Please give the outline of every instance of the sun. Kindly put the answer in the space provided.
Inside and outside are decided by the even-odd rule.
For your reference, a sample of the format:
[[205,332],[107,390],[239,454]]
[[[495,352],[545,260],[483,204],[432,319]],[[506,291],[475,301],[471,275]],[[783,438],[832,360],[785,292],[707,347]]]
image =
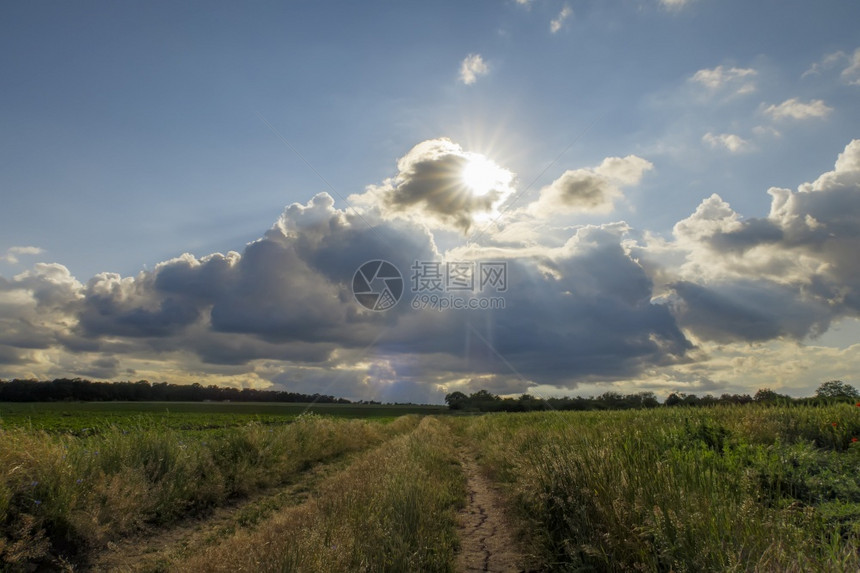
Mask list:
[[463,184],[476,196],[483,196],[495,189],[500,190],[508,186],[511,182],[512,176],[510,172],[498,166],[495,162],[480,154],[470,153],[461,175]]

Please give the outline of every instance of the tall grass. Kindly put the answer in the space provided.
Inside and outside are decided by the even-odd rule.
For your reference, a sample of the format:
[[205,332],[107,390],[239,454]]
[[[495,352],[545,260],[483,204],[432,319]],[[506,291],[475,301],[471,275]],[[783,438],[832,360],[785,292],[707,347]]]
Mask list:
[[450,431],[435,418],[425,418],[414,432],[400,436],[365,454],[345,471],[330,478],[311,502],[283,511],[253,531],[241,531],[232,538],[183,564],[179,569],[185,571],[322,572],[396,572],[415,571],[430,572],[451,570],[455,545],[455,508],[464,498],[464,479],[458,465]]
[[251,425],[216,432],[188,433],[155,424],[143,424],[134,429],[110,427],[87,439],[15,429],[0,432],[0,564],[19,565],[63,554],[72,556],[133,532],[145,524],[164,524],[235,497],[284,482],[316,462],[381,443],[384,439],[415,427],[418,417],[410,416],[386,425],[356,420],[335,420],[311,415],[298,418],[294,423],[282,426]]
[[480,448],[483,463],[508,487],[524,519],[529,522],[535,548],[551,570],[739,571],[855,571],[860,565],[857,550],[860,503],[860,450],[850,439],[860,434],[860,409],[843,405],[824,408],[765,408],[663,409],[656,411],[498,415],[452,421]]

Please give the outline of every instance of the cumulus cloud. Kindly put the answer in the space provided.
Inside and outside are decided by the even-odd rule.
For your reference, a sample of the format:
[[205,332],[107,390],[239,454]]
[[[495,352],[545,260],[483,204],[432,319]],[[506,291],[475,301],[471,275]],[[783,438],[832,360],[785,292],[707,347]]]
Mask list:
[[32,269],[19,274],[11,279],[0,277],[0,364],[24,363],[32,361],[35,351],[42,351],[64,343],[72,337],[72,332],[77,323],[77,314],[83,296],[81,284],[71,275],[66,267],[58,264],[37,263]]
[[779,104],[773,104],[764,108],[763,112],[776,120],[794,119],[795,120],[822,119],[827,117],[833,109],[825,104],[824,100],[811,100],[808,102],[802,102],[796,98],[791,98]]
[[[627,254],[621,243],[626,225],[609,225],[579,228],[558,246],[502,249],[477,245],[443,254],[436,247],[428,221],[460,229],[512,192],[513,174],[446,139],[421,142],[400,159],[396,176],[352,199],[359,213],[338,209],[327,193],[287,207],[269,231],[241,251],[198,258],[187,253],[130,277],[102,272],[81,285],[61,265],[42,265],[0,284],[0,314],[4,327],[0,341],[1,373],[73,373],[100,378],[133,372],[140,376],[159,371],[173,380],[204,379],[235,385],[243,376],[256,386],[266,382],[299,391],[334,393],[356,398],[440,400],[444,388],[467,388],[478,380],[492,391],[525,390],[539,383],[570,389],[587,380],[633,377],[645,367],[683,363],[691,347],[666,306],[652,304],[653,284],[643,268]],[[414,261],[505,262],[508,281],[503,312],[413,310],[407,300],[385,314],[366,311],[356,303],[350,290],[352,275],[363,262],[384,258],[399,268],[407,280]],[[609,158],[587,172],[609,186],[636,183],[652,165],[639,157]],[[478,160],[487,188],[463,190],[463,168]]]
[[725,149],[733,153],[738,153],[750,150],[752,146],[750,142],[735,134],[715,134],[708,132],[702,137],[702,141],[714,149]]
[[573,13],[573,12],[569,5],[565,4],[557,16],[550,23],[550,32],[554,34],[561,30],[565,22]]
[[[675,246],[686,253],[667,301],[674,301],[677,315],[682,323],[700,336],[723,341],[731,339],[760,340],[782,337],[797,339],[822,333],[834,319],[859,316],[860,310],[860,269],[856,255],[860,246],[860,141],[853,140],[839,156],[834,170],[823,174],[813,182],[800,185],[797,191],[771,187],[771,209],[767,217],[744,219],[716,194],[706,199],[691,216],[677,223],[674,228]],[[719,316],[732,318],[720,321]]]
[[480,54],[470,54],[461,62],[459,78],[466,85],[474,84],[480,76],[488,75],[489,71],[489,67]]
[[720,65],[712,69],[702,69],[696,72],[689,80],[702,86],[711,92],[725,91],[729,91],[734,94],[746,94],[755,91],[755,79],[757,75],[757,70],[750,68],[727,67]]
[[[495,210],[514,190],[512,186],[515,175],[481,155],[463,150],[459,145],[445,138],[424,141],[415,146],[397,162],[398,174],[377,186],[370,186],[364,196],[354,196],[349,199],[358,205],[375,206],[388,216],[412,216],[431,226],[441,226],[467,232],[477,219],[491,215]],[[472,175],[478,180],[470,183],[470,170],[477,165],[478,173]]]
[[38,255],[44,253],[44,249],[34,246],[14,246],[7,249],[4,255],[0,256],[0,261],[4,261],[11,264],[18,264],[21,256],[27,256]]
[[[519,393],[540,387],[567,391],[592,383],[652,381],[655,388],[718,388],[729,381],[709,374],[729,371],[734,358],[718,353],[741,344],[796,344],[822,333],[834,322],[860,316],[860,140],[851,142],[837,158],[834,169],[795,190],[772,188],[769,215],[746,219],[717,194],[705,199],[691,215],[675,224],[670,240],[639,234],[622,222],[560,228],[531,235],[527,241],[500,241],[496,235],[442,253],[436,243],[435,229],[464,229],[513,190],[513,175],[497,165],[481,164],[490,176],[483,195],[461,188],[464,165],[479,158],[447,139],[419,143],[399,160],[395,176],[349,199],[355,210],[340,209],[327,193],[287,207],[269,230],[239,251],[200,257],[184,254],[131,277],[102,273],[81,284],[63,265],[40,263],[10,279],[0,277],[0,377],[81,375],[107,379],[129,373],[153,379],[261,386],[369,399],[438,401],[445,391],[456,389]],[[503,309],[493,312],[416,310],[409,305],[411,293],[390,311],[376,314],[357,305],[350,289],[353,273],[363,262],[386,259],[400,269],[408,284],[414,261],[505,262],[508,280]],[[518,213],[534,229],[537,216],[605,208],[618,198],[619,188],[637,184],[653,166],[642,157],[609,157],[596,166],[569,170],[542,191],[536,202]]]
[[606,158],[601,164],[595,167],[565,171],[562,175],[548,186],[542,189],[539,200],[529,206],[529,213],[545,216],[557,213],[572,212],[609,212],[613,209],[615,201],[622,196],[620,186],[629,186],[637,184],[646,172],[654,168],[652,163],[633,154],[623,158],[617,157]]

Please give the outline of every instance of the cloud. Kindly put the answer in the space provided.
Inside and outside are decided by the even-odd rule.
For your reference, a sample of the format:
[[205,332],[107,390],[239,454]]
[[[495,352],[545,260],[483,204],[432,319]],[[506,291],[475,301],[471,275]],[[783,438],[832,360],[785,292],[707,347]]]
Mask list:
[[[439,400],[443,392],[459,389],[517,393],[543,387],[565,392],[596,383],[643,389],[715,389],[738,383],[731,375],[742,345],[770,345],[780,352],[824,333],[831,325],[860,315],[860,139],[849,143],[828,172],[794,190],[773,188],[768,216],[745,218],[717,194],[707,197],[689,217],[677,222],[668,240],[636,231],[624,222],[552,227],[550,216],[611,207],[623,187],[638,184],[653,165],[639,156],[608,157],[595,166],[570,169],[542,191],[537,200],[481,238],[460,247],[439,248],[437,238],[474,221],[514,189],[513,175],[493,163],[504,190],[491,187],[483,197],[462,190],[462,168],[477,157],[446,138],[421,142],[400,158],[395,176],[350,198],[351,210],[339,208],[327,193],[287,206],[271,228],[241,250],[196,257],[187,253],[130,277],[102,272],[82,284],[60,263],[39,263],[12,278],[0,277],[0,377],[79,375],[108,379],[133,373],[136,377],[277,388],[392,401]],[[504,262],[508,281],[502,311],[413,310],[410,290],[393,310],[376,314],[356,304],[350,288],[354,271],[367,260],[392,261],[410,285],[413,262]],[[504,234],[517,225],[531,229],[529,235]]]
[[488,65],[484,61],[480,54],[470,54],[461,62],[460,71],[460,80],[466,85],[470,85],[476,82],[478,77],[483,76],[488,74],[490,70]]
[[[397,162],[398,174],[377,186],[370,186],[364,195],[350,197],[351,201],[359,205],[374,206],[380,209],[386,217],[410,216],[432,227],[444,227],[465,232],[471,228],[475,221],[493,214],[495,210],[513,191],[514,174],[481,155],[463,150],[459,145],[446,138],[425,141],[415,146]],[[476,163],[480,168],[479,179],[482,188],[477,192],[469,186],[466,175],[471,165]]]
[[573,12],[569,5],[565,4],[557,16],[551,21],[550,26],[550,32],[554,34],[561,30],[565,22],[573,13]]
[[614,202],[622,196],[619,186],[629,186],[637,184],[646,172],[652,169],[653,165],[646,160],[633,154],[623,158],[617,157],[606,158],[598,167],[564,171],[562,175],[548,186],[542,189],[539,199],[528,207],[529,212],[543,216],[567,212],[610,212],[614,206]]
[[823,71],[831,69],[838,65],[842,61],[848,57],[843,51],[838,51],[826,55],[821,61],[813,63],[800,77],[804,78],[811,75],[820,75]]
[[33,351],[40,351],[65,344],[71,339],[82,297],[82,285],[71,275],[66,267],[58,264],[37,263],[32,269],[19,274],[11,279],[0,278],[0,346],[3,350],[0,354],[0,364],[32,362]]
[[[558,246],[501,249],[476,245],[442,254],[425,220],[459,227],[512,190],[491,188],[480,198],[462,193],[461,168],[476,157],[448,139],[422,141],[399,160],[397,176],[353,198],[356,212],[338,209],[327,193],[287,207],[271,229],[240,251],[197,258],[187,253],[130,277],[102,272],[81,285],[61,265],[43,265],[0,284],[0,315],[4,327],[0,341],[1,376],[18,373],[73,373],[101,378],[128,372],[178,380],[206,380],[235,385],[240,380],[309,392],[330,392],[355,398],[439,400],[443,388],[464,387],[477,379],[494,391],[524,390],[538,383],[571,388],[589,380],[633,377],[645,367],[682,363],[691,347],[666,306],[651,304],[653,282],[620,244],[627,226],[611,224],[576,229]],[[504,261],[509,279],[504,312],[413,310],[406,299],[388,313],[367,312],[356,303],[350,290],[353,273],[363,262],[375,259],[391,260],[409,282],[414,261]],[[608,185],[634,184],[652,165],[639,157],[608,158],[587,172]],[[512,174],[495,165],[504,186],[512,184]]]
[[751,68],[727,67],[720,65],[712,69],[701,69],[691,76],[690,81],[699,84],[711,92],[728,91],[737,95],[747,94],[755,91],[755,79],[757,75],[757,71]]
[[659,0],[660,5],[668,9],[673,10],[678,10],[683,8],[692,3],[692,0]]
[[823,332],[829,326],[830,316],[827,307],[815,301],[799,299],[797,291],[790,286],[766,280],[741,280],[705,285],[684,281],[673,284],[674,292],[680,298],[673,306],[673,311],[682,325],[705,339],[723,343],[742,341],[765,341],[782,337],[800,340],[811,333],[816,334]]
[[852,85],[860,85],[860,48],[857,48],[850,57],[849,63],[846,68],[843,69],[840,75],[844,81]]
[[[675,272],[677,277],[666,300],[673,301],[682,324],[701,337],[717,340],[766,340],[774,338],[800,339],[821,334],[834,319],[860,316],[860,264],[855,254],[860,248],[860,141],[853,140],[839,156],[833,170],[823,174],[813,182],[801,185],[796,192],[788,189],[770,188],[771,208],[767,217],[744,219],[716,194],[703,201],[693,214],[675,225],[673,247],[684,252],[684,261]],[[720,315],[731,320],[719,320]]]
[[708,131],[702,138],[702,141],[709,145],[712,149],[722,148],[726,149],[732,153],[738,153],[750,150],[752,146],[750,142],[735,134],[720,134],[716,135]]
[[802,75],[803,78],[813,75],[821,75],[823,72],[835,69],[840,68],[840,79],[845,83],[852,85],[860,85],[860,48],[858,48],[851,54],[846,54],[843,50],[828,54],[820,61],[813,63]]
[[797,120],[816,119],[822,119],[827,117],[833,109],[825,104],[824,100],[812,100],[806,103],[800,101],[796,98],[791,98],[777,105],[773,104],[763,109],[764,113],[776,120],[793,119]]
[[4,261],[11,264],[15,264],[19,263],[19,257],[23,255],[38,255],[44,253],[44,249],[34,246],[14,246],[7,249],[4,255],[0,256],[0,261]]

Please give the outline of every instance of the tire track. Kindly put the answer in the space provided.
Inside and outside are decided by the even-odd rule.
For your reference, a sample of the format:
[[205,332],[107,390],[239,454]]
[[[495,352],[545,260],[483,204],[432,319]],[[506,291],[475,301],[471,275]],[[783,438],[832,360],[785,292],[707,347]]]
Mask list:
[[[89,555],[81,565],[88,571],[110,571],[133,572],[166,570],[172,563],[182,560],[230,535],[237,529],[253,527],[268,515],[281,509],[301,504],[306,501],[316,486],[328,476],[342,470],[355,458],[351,453],[330,460],[319,462],[301,474],[297,475],[294,481],[258,492],[247,498],[236,500],[212,509],[209,514],[179,521],[166,528],[151,527],[137,535],[112,542],[102,551]],[[246,516],[252,517],[249,524]]]

